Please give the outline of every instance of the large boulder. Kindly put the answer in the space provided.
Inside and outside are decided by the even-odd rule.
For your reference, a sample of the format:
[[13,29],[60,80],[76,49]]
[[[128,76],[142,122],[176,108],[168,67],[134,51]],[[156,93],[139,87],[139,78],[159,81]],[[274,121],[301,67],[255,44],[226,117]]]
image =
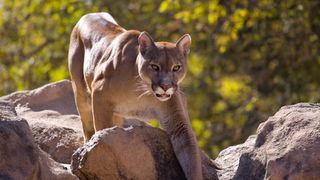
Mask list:
[[70,163],[71,159],[71,155],[75,152],[75,150],[83,144],[82,130],[80,121],[74,101],[73,91],[69,80],[64,80],[54,83],[48,84],[36,89],[17,92],[1,97],[0,100],[3,100],[12,102],[18,115],[28,121],[32,131],[35,141],[41,149],[50,154],[52,158],[58,162],[65,163]]
[[[73,154],[71,168],[73,173],[82,179],[139,179],[143,180],[162,179],[171,180],[185,179],[184,174],[175,155],[168,136],[164,131],[159,129],[148,126],[133,126],[128,128],[120,128],[116,127],[102,130],[98,132],[92,137],[90,141],[80,148]],[[217,179],[215,165],[208,157],[202,154],[203,170],[204,178],[210,180]]]
[[294,105],[282,107],[277,113],[259,126],[257,134],[249,137],[245,143],[227,148],[221,152],[216,160],[222,167],[222,170],[218,172],[219,179],[235,179],[233,180],[260,179],[291,179],[296,180],[301,179],[320,179],[320,104],[302,103]]
[[[80,119],[75,106],[71,84],[69,80],[63,80],[58,82],[49,84],[33,90],[17,92],[11,94],[0,98],[0,100],[10,101],[14,105],[17,115],[27,120],[31,128],[34,140],[42,150],[49,154],[55,161],[62,163],[70,163],[71,155],[79,148],[73,157],[73,172],[80,177],[97,177],[104,178],[106,174],[122,174],[117,178],[123,178],[124,174],[134,178],[136,173],[140,178],[144,179],[148,177],[167,177],[173,179],[183,179],[184,175],[172,149],[169,138],[165,132],[157,128],[153,128],[140,121],[134,120],[126,120],[121,124],[127,127],[134,125],[134,128],[115,128],[98,132],[91,141],[83,146],[82,132]],[[206,179],[216,179],[215,163],[202,152],[203,166],[203,171]],[[115,169],[117,164],[122,164],[125,168]],[[113,154],[117,154],[118,159],[110,159],[110,157],[114,157]],[[94,147],[89,146],[90,142],[94,142]],[[79,166],[76,166],[77,162]],[[104,166],[99,165],[104,164]]]
[[[72,171],[81,178],[94,178],[107,176],[120,178],[157,179],[184,179],[182,171],[174,154],[169,140],[165,132],[159,129],[150,127],[137,120],[132,128],[113,128],[100,131],[88,142],[83,146],[81,123],[74,103],[73,94],[70,81],[65,80],[49,84],[34,90],[18,92],[0,98],[0,158],[0,179],[21,179],[21,177],[46,179],[50,176],[55,178],[66,179],[71,176],[65,168],[48,157],[47,153],[57,162],[70,163],[72,153],[76,152],[72,158]],[[303,103],[281,108],[275,115],[259,126],[256,134],[249,137],[245,143],[227,148],[220,153],[216,161],[222,169],[216,172],[213,161],[202,153],[204,179],[216,179],[216,173],[220,179],[320,179],[320,104]],[[131,121],[125,121],[126,126],[130,126]],[[32,136],[28,124],[29,122],[34,140]],[[1,102],[3,100],[12,102]],[[35,142],[40,148],[36,147]]]
[[0,101],[0,160],[0,179],[50,179],[54,180],[63,179],[68,180],[79,179],[70,173],[67,168],[54,161],[47,156],[47,154],[40,150],[33,140],[32,134],[27,122],[22,118],[18,116],[12,104],[9,102]]

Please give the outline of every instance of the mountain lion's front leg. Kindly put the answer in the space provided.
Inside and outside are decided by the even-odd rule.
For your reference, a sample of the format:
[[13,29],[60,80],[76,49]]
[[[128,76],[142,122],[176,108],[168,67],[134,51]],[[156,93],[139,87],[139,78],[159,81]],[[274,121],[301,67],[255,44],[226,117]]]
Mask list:
[[187,111],[182,98],[179,94],[175,94],[170,101],[167,107],[166,117],[160,120],[161,126],[166,130],[170,137],[171,142],[173,146],[176,156],[188,180],[203,180],[202,174],[201,161],[200,154],[195,135],[192,130]]

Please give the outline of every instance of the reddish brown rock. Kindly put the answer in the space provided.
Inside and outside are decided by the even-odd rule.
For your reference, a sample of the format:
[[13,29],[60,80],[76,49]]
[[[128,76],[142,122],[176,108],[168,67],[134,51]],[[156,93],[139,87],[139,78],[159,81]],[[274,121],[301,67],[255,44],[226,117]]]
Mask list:
[[[63,80],[58,82],[46,85],[35,90],[16,92],[0,98],[0,100],[5,100],[13,103],[18,116],[22,117],[27,120],[31,127],[35,142],[56,161],[64,163],[70,163],[71,154],[83,143],[81,124],[75,107],[70,80]],[[156,128],[146,127],[145,123],[135,120],[125,120],[124,125],[129,126],[133,124],[141,128],[136,127],[131,132],[129,129],[123,130],[117,127],[116,132],[120,134],[112,135],[118,138],[118,142],[122,142],[123,146],[117,145],[110,145],[110,149],[118,149],[120,154],[123,150],[119,150],[119,147],[125,146],[131,156],[125,156],[119,160],[118,164],[123,163],[123,167],[127,167],[126,171],[111,172],[115,174],[116,172],[127,173],[131,177],[138,172],[139,176],[144,178],[153,177],[164,177],[173,178],[178,177],[183,178],[184,176],[172,150],[170,142],[165,132]],[[203,154],[203,171],[206,179],[213,179],[216,175],[214,163],[207,156]],[[90,177],[91,171],[101,173],[108,173],[108,168],[119,168],[111,166],[106,169],[102,169],[97,160],[95,168],[89,168],[89,172],[86,176]],[[103,156],[98,159],[108,158],[110,156],[104,156],[106,150],[100,150],[102,154],[98,153],[92,154],[92,152],[83,150],[83,152],[87,152],[85,156],[98,158],[98,155]],[[145,144],[140,147],[133,143],[129,143],[130,136],[134,142]],[[81,173],[76,173],[82,178]],[[86,172],[82,167],[81,171]],[[86,145],[80,149],[85,149]],[[84,163],[83,158],[80,163]],[[114,158],[114,162],[118,161]]]
[[[34,145],[34,141],[55,160],[66,163],[70,162],[71,155],[82,143],[82,133],[81,126],[74,102],[70,81],[65,80],[49,84],[34,90],[18,92],[0,98],[0,100],[6,100],[13,103],[14,107],[2,101],[0,112],[0,146],[6,148],[0,148],[0,158],[6,161],[0,161],[0,179],[5,179],[9,177],[16,179],[23,177],[43,177],[47,174],[53,177],[69,176],[61,165],[48,158],[46,154]],[[222,168],[218,173],[220,179],[320,179],[320,104],[302,103],[281,108],[275,115],[260,125],[256,135],[251,135],[245,143],[230,147],[222,151],[216,160]],[[89,143],[79,149],[73,158],[73,170],[80,177],[97,177],[108,174],[108,168],[115,171],[109,174],[118,177],[134,177],[138,176],[144,178],[182,178],[181,171],[165,133],[158,129],[147,127],[142,123],[136,121],[140,126],[125,130],[118,128],[101,132]],[[205,179],[213,179],[217,176],[212,161],[203,154],[203,171]],[[26,119],[31,126],[34,140],[30,136],[27,123],[22,118]],[[131,122],[124,122],[127,126]],[[29,134],[24,138],[24,133]],[[111,139],[111,137],[117,139],[117,141]],[[20,170],[28,167],[28,170]],[[6,120],[9,116],[10,121]]]
[[237,180],[248,179],[291,179],[296,180],[300,179],[305,180],[320,179],[320,104],[301,103],[294,105],[282,107],[276,114],[260,125],[257,131],[257,135],[252,136],[243,144],[230,147],[222,151],[216,161],[222,166],[223,170],[218,172],[220,179],[233,179]]
[[64,167],[58,163],[49,158],[46,153],[42,152],[34,142],[30,129],[27,122],[23,119],[17,115],[12,104],[8,102],[0,101],[0,160],[0,179],[30,179],[34,180],[41,179],[50,179],[55,180],[64,179],[69,180],[77,179],[77,177],[73,175]]
[[50,154],[52,158],[58,162],[65,163],[70,163],[71,159],[71,156],[76,149],[83,144],[82,130],[80,120],[75,106],[71,84],[69,80],[64,80],[43,86],[34,90],[17,92],[11,94],[0,98],[0,100],[4,100],[12,102],[18,115],[27,120],[32,130],[35,141],[41,149]]
[[[76,151],[72,158],[72,162],[71,166],[72,172],[82,179],[104,178],[107,179],[146,179],[150,180],[155,179],[164,179],[168,180],[185,179],[185,177],[173,151],[170,141],[166,133],[160,129],[147,126],[132,126],[134,127],[124,129],[115,127],[97,132],[90,141]],[[213,162],[203,154],[203,171],[205,179],[216,179],[216,171]]]

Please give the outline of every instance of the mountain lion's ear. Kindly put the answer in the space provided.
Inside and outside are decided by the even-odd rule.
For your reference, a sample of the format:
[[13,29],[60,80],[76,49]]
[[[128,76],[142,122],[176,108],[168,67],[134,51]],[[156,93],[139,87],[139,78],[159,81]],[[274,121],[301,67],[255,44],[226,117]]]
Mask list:
[[139,35],[138,39],[139,47],[139,49],[142,55],[146,53],[146,52],[154,47],[155,47],[154,41],[153,40],[150,35],[146,32],[143,32]]
[[186,55],[187,54],[190,52],[191,40],[191,36],[188,34],[186,34],[182,36],[176,43],[176,47],[178,47],[181,52]]

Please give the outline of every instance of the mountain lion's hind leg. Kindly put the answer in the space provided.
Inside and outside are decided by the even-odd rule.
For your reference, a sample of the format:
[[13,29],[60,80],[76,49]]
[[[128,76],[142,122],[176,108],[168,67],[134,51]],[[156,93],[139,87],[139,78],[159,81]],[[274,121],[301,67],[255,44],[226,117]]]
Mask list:
[[106,92],[104,92],[103,88],[95,88],[95,86],[92,90],[92,106],[93,116],[93,120],[95,131],[98,131],[103,129],[112,127],[113,125],[113,106],[105,101],[108,99],[104,96]]
[[90,95],[87,93],[81,90],[81,88],[76,88],[76,86],[75,82],[72,82],[73,87],[75,96],[75,100],[79,114],[80,114],[81,121],[84,135],[84,141],[87,142],[95,132],[94,130],[92,114],[90,102]]
[[71,80],[76,104],[81,119],[85,142],[89,140],[94,133],[94,131],[92,119],[92,115],[90,101],[90,93],[86,92],[87,88],[84,78],[83,72],[84,54],[84,45],[83,45],[78,32],[78,27],[76,26],[72,32],[68,56],[68,63]]

